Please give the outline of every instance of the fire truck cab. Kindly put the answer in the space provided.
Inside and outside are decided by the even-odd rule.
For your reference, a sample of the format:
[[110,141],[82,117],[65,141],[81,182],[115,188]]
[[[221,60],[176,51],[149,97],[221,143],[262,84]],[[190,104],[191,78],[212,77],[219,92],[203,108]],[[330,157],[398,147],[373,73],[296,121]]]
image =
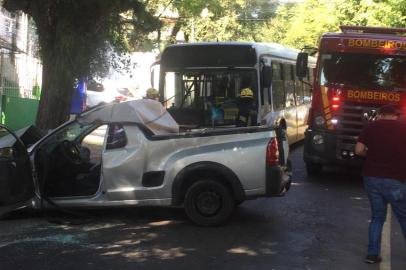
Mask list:
[[[385,104],[395,104],[405,108],[406,96],[406,28],[389,28],[354,26],[340,26],[342,33],[327,33],[322,36],[319,44],[317,64],[315,72],[311,107],[309,112],[308,127],[305,133],[304,158],[308,174],[315,174],[321,171],[324,165],[360,166],[363,160],[354,154],[354,147],[360,132],[368,122],[376,119],[378,108]],[[305,61],[306,53],[301,53],[298,57],[298,62]],[[297,74],[304,74],[300,69],[301,64],[297,64]]]

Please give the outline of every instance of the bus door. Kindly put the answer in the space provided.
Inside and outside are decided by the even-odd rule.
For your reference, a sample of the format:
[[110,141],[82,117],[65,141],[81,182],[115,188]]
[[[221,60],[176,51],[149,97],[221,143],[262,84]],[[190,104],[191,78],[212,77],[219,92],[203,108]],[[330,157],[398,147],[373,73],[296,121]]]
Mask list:
[[309,75],[310,73],[310,69],[306,77],[301,80],[295,75],[295,93],[297,109],[297,116],[298,136],[298,140],[304,139],[304,133],[307,127],[308,110],[310,106],[311,100],[311,87]]
[[284,114],[287,125],[287,132],[289,143],[295,143],[298,139],[298,128],[297,113],[296,102],[295,89],[294,70],[294,66],[291,64],[283,64],[283,75],[285,94],[285,114]]

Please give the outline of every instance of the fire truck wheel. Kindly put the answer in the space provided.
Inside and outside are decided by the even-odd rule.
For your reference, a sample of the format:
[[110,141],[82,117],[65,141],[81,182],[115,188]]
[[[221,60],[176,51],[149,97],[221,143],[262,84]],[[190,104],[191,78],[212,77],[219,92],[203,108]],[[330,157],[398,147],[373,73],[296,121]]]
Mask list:
[[306,168],[307,174],[311,176],[313,175],[317,175],[321,172],[322,168],[322,165],[320,164],[315,163],[311,163],[307,162],[306,164]]

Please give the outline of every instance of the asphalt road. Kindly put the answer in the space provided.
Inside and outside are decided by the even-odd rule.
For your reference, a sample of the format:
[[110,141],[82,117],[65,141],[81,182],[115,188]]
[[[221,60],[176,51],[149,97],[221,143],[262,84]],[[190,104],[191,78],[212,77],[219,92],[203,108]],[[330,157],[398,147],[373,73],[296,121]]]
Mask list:
[[[326,269],[361,270],[365,269],[400,270],[406,269],[406,247],[399,226],[394,218],[391,227],[391,237],[384,237],[383,241],[389,245],[385,247],[384,262],[380,265],[367,265],[362,261],[365,255],[369,214],[369,205],[362,188],[362,181],[356,172],[350,172],[337,168],[332,168],[316,178],[307,178],[301,156],[303,147],[297,147],[291,154],[294,168],[292,188],[285,197],[259,199],[246,202],[239,206],[229,223],[222,227],[204,228],[194,226],[189,223],[181,209],[144,208],[140,209],[111,209],[86,212],[92,218],[75,220],[56,213],[48,213],[47,216],[22,212],[12,214],[6,219],[0,221],[0,269],[59,269],[206,269],[255,269],[278,270],[289,269],[322,270]],[[88,221],[84,224],[74,225],[60,225],[50,221],[77,222]]]

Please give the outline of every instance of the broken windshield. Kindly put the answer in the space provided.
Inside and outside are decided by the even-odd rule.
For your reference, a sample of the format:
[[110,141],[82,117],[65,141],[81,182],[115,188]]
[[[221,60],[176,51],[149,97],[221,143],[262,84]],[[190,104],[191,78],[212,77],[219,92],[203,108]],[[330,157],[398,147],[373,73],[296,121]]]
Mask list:
[[70,142],[74,141],[82,135],[85,134],[94,127],[94,125],[88,124],[87,125],[81,124],[76,121],[73,121],[65,125],[60,128],[47,138],[45,143],[43,144],[46,145],[50,145],[55,146],[59,144],[64,141],[70,141]]
[[[165,72],[165,98],[166,102],[165,106],[172,112],[178,110],[190,110],[187,117],[192,118],[189,122],[204,125],[212,125],[214,118],[219,125],[234,125],[235,123],[238,110],[238,100],[241,90],[245,88],[251,88],[253,95],[252,99],[255,107],[257,99],[257,77],[254,69],[195,69],[191,70],[185,70],[174,72]],[[183,120],[174,114],[173,115],[178,122],[182,124]],[[194,113],[199,115],[192,117]]]

